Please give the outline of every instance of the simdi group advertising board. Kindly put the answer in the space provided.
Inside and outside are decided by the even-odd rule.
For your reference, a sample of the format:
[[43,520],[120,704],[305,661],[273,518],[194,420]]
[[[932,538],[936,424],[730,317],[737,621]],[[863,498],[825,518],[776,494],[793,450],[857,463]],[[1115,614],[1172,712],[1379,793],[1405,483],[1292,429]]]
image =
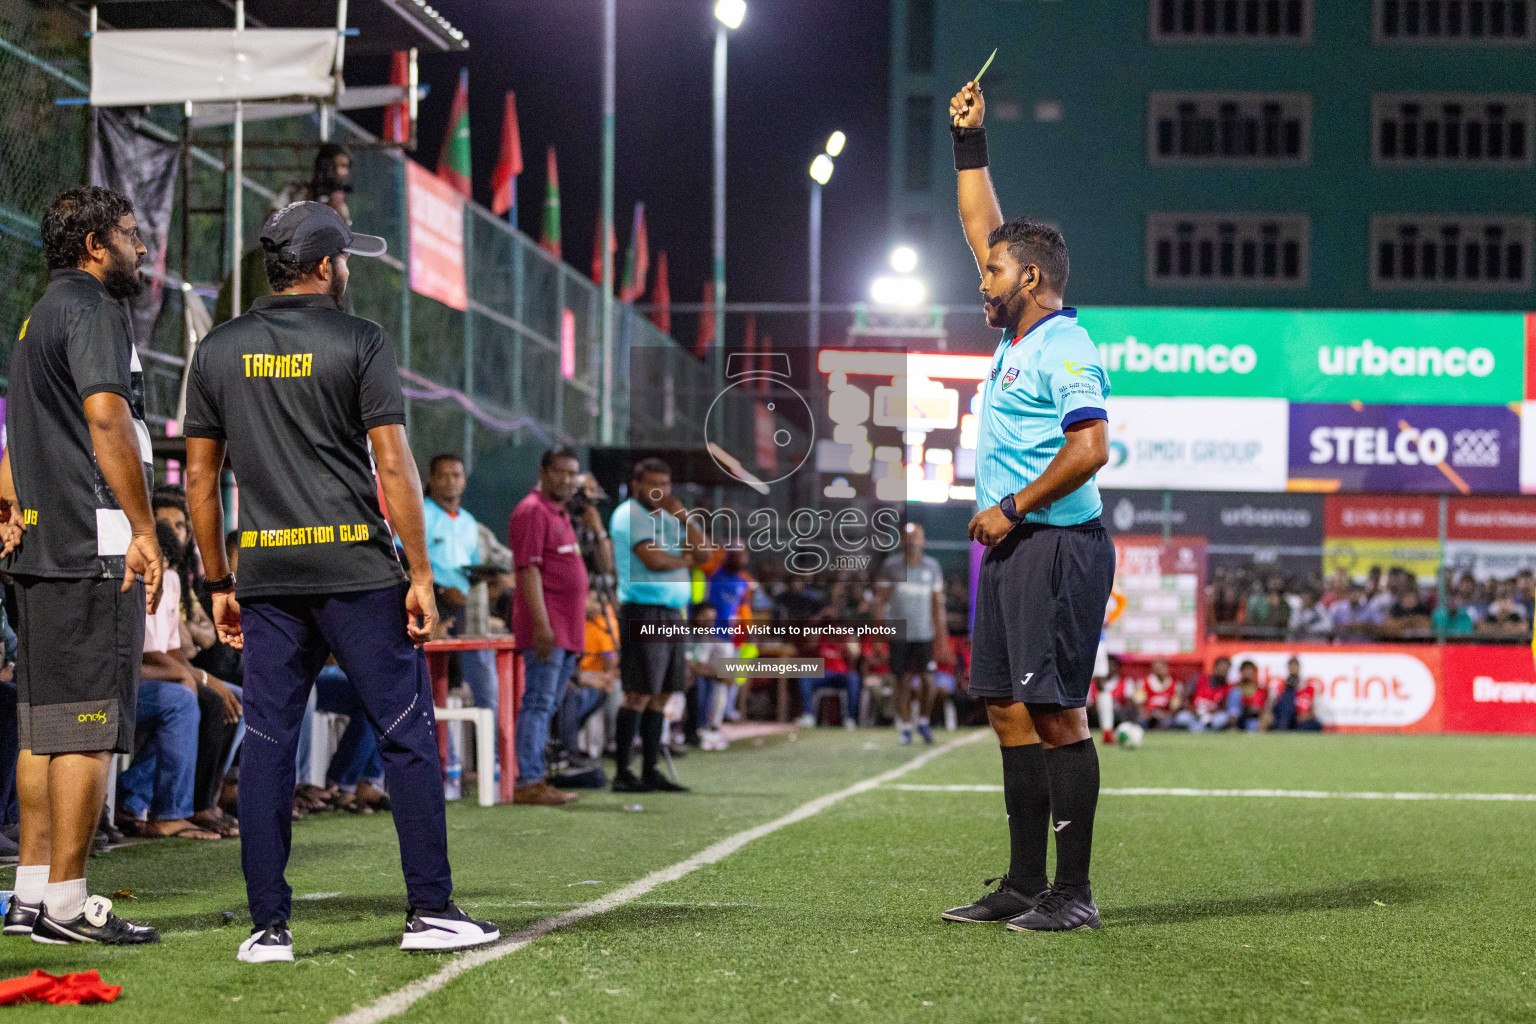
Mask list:
[[1078,321],[1094,336],[1109,375],[1110,461],[1098,478],[1103,487],[1274,492],[1289,490],[1329,492],[1372,491],[1501,495],[1536,490],[1536,452],[1522,459],[1522,430],[1536,438],[1536,424],[1523,422],[1521,400],[1536,398],[1527,376],[1527,337],[1536,337],[1536,317],[1518,313],[1474,313],[1113,308],[1082,309]]

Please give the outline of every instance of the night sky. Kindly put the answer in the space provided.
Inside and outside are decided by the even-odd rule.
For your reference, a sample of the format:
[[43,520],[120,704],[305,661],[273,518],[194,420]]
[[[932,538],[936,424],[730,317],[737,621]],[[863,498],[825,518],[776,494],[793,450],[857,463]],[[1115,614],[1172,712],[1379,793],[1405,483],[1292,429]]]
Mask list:
[[[805,301],[807,284],[808,165],[834,129],[844,129],[850,139],[824,196],[823,299],[831,303],[861,300],[871,277],[883,266],[886,244],[889,0],[750,0],[747,21],[731,35],[728,80],[728,279],[732,301]],[[525,170],[518,183],[519,226],[536,238],[540,232],[546,145],[558,149],[564,255],[576,268],[589,273],[600,197],[601,5],[597,0],[437,0],[435,5],[471,40],[468,54],[422,53],[422,77],[432,88],[421,109],[419,161],[434,168],[458,72],[468,57],[476,200],[488,204],[506,90],[517,92]],[[635,201],[645,201],[654,270],[656,250],[667,249],[673,302],[699,301],[711,260],[711,92],[713,37],[712,0],[618,0],[616,274],[620,274]],[[349,61],[349,80],[361,84],[386,80],[388,67],[379,62]],[[374,128],[378,117],[359,119]]]

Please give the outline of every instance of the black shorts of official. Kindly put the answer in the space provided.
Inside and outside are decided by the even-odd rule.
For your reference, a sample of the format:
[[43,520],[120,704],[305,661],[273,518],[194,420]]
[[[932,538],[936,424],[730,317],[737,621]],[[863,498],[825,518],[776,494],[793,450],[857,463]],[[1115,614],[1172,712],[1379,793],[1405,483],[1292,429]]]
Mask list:
[[145,598],[143,583],[137,582],[124,594],[119,578],[62,579],[15,576],[18,708],[20,749],[39,754],[110,751],[123,754],[133,752],[137,694],[144,642]]
[[934,641],[893,641],[889,643],[889,667],[893,675],[898,678],[906,678],[916,673],[924,673],[937,670],[934,661]]
[[618,608],[620,660],[620,685],[623,692],[654,695],[685,691],[685,640],[634,640],[630,623],[646,621],[682,624],[686,618],[682,609],[653,604],[621,603]]
[[971,694],[979,697],[1010,698],[1021,702],[1085,707],[1115,570],[1115,548],[1107,532],[1096,519],[1070,528],[1023,523],[987,553],[980,568],[971,641]]

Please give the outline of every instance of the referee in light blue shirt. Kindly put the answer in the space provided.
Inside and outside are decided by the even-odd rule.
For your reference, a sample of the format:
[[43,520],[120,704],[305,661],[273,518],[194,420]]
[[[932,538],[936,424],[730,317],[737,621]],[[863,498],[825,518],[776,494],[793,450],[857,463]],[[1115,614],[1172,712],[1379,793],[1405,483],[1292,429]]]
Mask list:
[[[1093,822],[1099,787],[1099,765],[1087,723],[1086,700],[1115,566],[1115,549],[1099,519],[1102,506],[1094,477],[1108,459],[1106,398],[1110,385],[1095,347],[1062,299],[1070,268],[1066,243],[1056,228],[1025,218],[1004,222],[988,171],[982,95],[974,81],[950,103],[961,221],[981,273],[988,325],[1003,332],[982,392],[976,459],[978,512],[969,525],[969,537],[990,547],[980,569],[972,635],[971,694],[985,698],[991,723],[1000,740],[1010,837],[1010,865],[998,888],[974,903],[942,914],[946,920],[967,923],[1007,921],[1011,930],[1051,932],[1101,926],[1088,881]],[[1047,844],[1054,830],[1058,869],[1053,885],[1045,879]]]

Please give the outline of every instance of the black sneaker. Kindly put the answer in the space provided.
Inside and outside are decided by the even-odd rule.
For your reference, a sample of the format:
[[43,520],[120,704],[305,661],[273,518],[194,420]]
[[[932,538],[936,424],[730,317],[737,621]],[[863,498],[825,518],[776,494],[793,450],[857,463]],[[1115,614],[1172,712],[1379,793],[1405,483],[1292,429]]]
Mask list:
[[1053,888],[1034,908],[1008,922],[1007,929],[1013,931],[1063,931],[1085,929],[1099,929],[1101,925],[1100,915],[1089,890],[1085,889],[1079,893]]
[[986,879],[985,884],[999,883],[996,890],[982,897],[970,905],[953,908],[940,915],[943,920],[964,923],[997,923],[1019,916],[1033,909],[1049,890],[1044,890],[1032,896],[1012,887],[1005,878]]
[[41,904],[28,904],[12,896],[4,918],[3,934],[19,936],[32,934],[36,920],[41,910]]
[[286,921],[277,921],[267,927],[253,930],[251,936],[240,945],[237,957],[241,962],[250,963],[290,962],[294,960],[292,936]]
[[32,941],[45,944],[69,944],[92,943],[111,945],[132,945],[160,942],[159,932],[152,927],[136,925],[111,913],[113,903],[104,897],[92,896],[85,901],[84,912],[76,918],[62,921],[52,917],[45,906],[41,906],[31,934]]
[[658,770],[644,774],[641,778],[641,784],[650,790],[662,792],[683,793],[690,792],[689,788],[672,780]]
[[611,785],[612,792],[631,793],[641,793],[654,791],[655,787],[635,776],[631,771],[619,771],[615,776]]
[[412,907],[408,914],[407,924],[400,948],[409,951],[442,951],[479,945],[495,941],[500,938],[499,930],[490,922],[474,920],[460,910],[451,900],[444,909],[436,911],[423,910]]

